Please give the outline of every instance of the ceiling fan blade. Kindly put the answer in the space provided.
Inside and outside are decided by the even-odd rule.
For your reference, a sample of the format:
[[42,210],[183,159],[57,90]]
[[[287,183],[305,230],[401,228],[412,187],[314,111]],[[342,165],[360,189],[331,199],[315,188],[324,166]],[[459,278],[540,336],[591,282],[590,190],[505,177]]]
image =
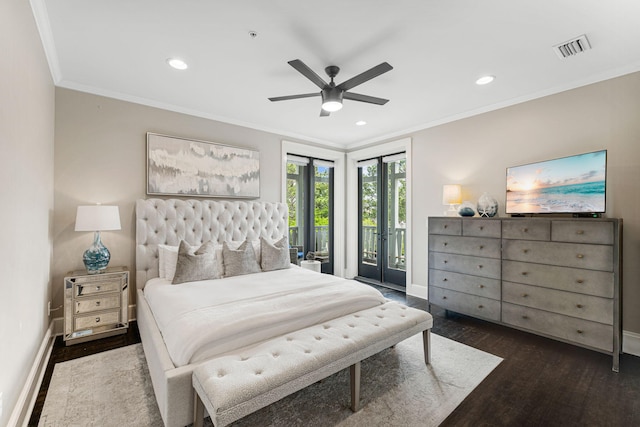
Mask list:
[[290,65],[310,80],[321,89],[324,89],[327,84],[325,81],[310,68],[300,60],[296,59],[288,62]]
[[393,69],[391,65],[386,62],[380,64],[350,79],[342,83],[337,86],[338,88],[346,91],[382,74],[389,71]]
[[304,94],[294,95],[275,97],[268,98],[271,102],[279,101],[295,99],[312,97],[319,96],[320,96],[320,92],[316,92],[318,93],[310,93]]
[[343,99],[347,99],[351,100],[380,105],[386,104],[390,100],[386,99],[380,98],[354,93],[348,92],[343,93]]
[[321,108],[320,117],[325,117],[330,116],[330,112],[327,111]]

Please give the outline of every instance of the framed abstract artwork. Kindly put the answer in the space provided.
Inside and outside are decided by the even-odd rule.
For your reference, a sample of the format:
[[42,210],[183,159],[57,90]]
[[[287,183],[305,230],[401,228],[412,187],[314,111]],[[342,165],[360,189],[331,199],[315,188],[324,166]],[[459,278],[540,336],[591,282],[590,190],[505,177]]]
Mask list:
[[234,198],[258,198],[260,194],[260,174],[259,151],[250,149],[230,146],[210,142],[174,137],[147,132],[147,195],[158,195]]

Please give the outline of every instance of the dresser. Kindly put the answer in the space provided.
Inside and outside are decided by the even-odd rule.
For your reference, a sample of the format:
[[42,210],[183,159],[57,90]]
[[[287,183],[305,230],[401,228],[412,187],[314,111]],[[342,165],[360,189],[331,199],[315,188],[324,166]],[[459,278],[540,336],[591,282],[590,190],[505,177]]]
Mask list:
[[86,270],[70,272],[64,279],[64,342],[68,345],[114,335],[125,333],[128,327],[128,295],[129,273],[125,268],[107,268],[103,273],[89,275]]
[[539,218],[466,218],[432,217],[429,221],[429,275],[428,282],[429,303],[445,309],[495,322],[607,353],[613,356],[613,370],[618,372],[621,343],[621,232],[622,223],[621,219]]

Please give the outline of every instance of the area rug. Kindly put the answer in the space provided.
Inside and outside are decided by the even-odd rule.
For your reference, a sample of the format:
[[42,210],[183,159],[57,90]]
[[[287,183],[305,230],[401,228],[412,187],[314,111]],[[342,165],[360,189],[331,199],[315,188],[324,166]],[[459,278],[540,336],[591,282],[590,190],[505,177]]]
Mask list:
[[[233,427],[266,426],[438,426],[503,359],[437,335],[432,333],[432,365],[425,366],[422,351],[422,335],[418,334],[362,362],[361,369],[361,410],[356,413],[350,412],[349,370],[344,370],[285,398],[234,423]],[[137,344],[54,365],[53,375],[39,423],[43,427],[102,426],[106,427],[143,426],[162,426],[141,344]],[[211,427],[211,421],[207,418],[204,425]]]

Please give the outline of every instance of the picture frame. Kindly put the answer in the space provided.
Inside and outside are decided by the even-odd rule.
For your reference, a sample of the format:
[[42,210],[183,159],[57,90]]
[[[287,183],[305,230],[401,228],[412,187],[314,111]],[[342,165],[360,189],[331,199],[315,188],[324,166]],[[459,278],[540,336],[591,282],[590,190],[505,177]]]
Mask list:
[[260,172],[259,151],[247,148],[230,146],[207,141],[183,138],[148,132],[146,136],[147,148],[146,168],[147,172],[146,194],[151,195],[185,196],[192,197],[249,198],[260,198]]

